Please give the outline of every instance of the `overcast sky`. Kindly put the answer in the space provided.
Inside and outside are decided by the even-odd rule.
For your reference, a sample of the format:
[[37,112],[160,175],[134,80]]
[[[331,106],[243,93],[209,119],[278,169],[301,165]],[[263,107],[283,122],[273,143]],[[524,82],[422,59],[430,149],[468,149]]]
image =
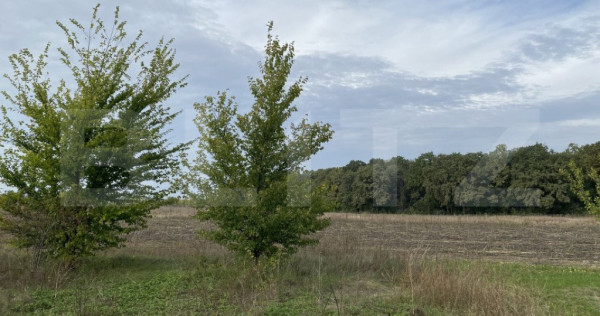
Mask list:
[[[127,21],[130,35],[144,29],[144,39],[155,44],[161,37],[174,38],[181,75],[189,74],[189,85],[168,101],[172,107],[184,111],[174,128],[174,140],[190,140],[195,137],[192,104],[227,87],[245,110],[251,105],[246,77],[256,76],[266,38],[266,23],[274,20],[274,32],[284,41],[294,41],[297,55],[293,78],[309,76],[304,94],[298,99],[299,115],[308,114],[312,120],[331,122],[335,131],[334,138],[310,163],[310,168],[342,166],[352,159],[388,158],[399,155],[412,159],[427,151],[438,153],[489,151],[504,142],[509,148],[541,142],[558,151],[564,150],[569,143],[585,144],[600,141],[600,1],[318,1],[135,1],[101,1],[101,15],[110,21],[115,5],[121,5],[121,18]],[[0,1],[0,73],[10,72],[7,56],[25,47],[38,54],[49,41],[54,48],[67,44],[56,22],[72,18],[88,23],[95,1]],[[54,53],[49,69],[59,77],[62,71]],[[0,89],[8,88],[6,81],[0,81]]]

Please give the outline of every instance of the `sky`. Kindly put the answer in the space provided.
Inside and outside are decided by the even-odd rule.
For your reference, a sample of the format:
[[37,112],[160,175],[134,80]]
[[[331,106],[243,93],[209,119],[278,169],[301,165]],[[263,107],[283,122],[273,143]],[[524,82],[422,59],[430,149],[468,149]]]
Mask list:
[[[296,58],[290,81],[304,75],[309,78],[303,93],[296,102],[299,110],[293,121],[307,114],[311,120],[331,123],[335,132],[333,139],[306,165],[311,169],[342,166],[351,160],[388,159],[397,155],[413,159],[426,152],[441,153],[491,151],[500,143],[512,148],[540,142],[557,151],[563,151],[570,143],[585,144],[600,141],[600,1],[371,1],[177,1],[137,0],[133,1],[101,1],[100,16],[110,22],[115,6],[120,5],[120,17],[128,22],[126,29],[130,35],[144,30],[144,39],[151,44],[162,38],[173,38],[180,67],[178,76],[188,75],[188,85],[166,102],[182,113],[173,126],[173,141],[187,141],[196,138],[193,104],[224,89],[236,96],[242,112],[251,106],[252,100],[247,83],[248,76],[257,76],[266,38],[268,21],[274,21],[274,32],[285,42],[294,42]],[[9,55],[25,47],[39,55],[48,41],[52,50],[48,69],[53,80],[69,75],[59,63],[56,48],[66,46],[66,40],[56,21],[67,23],[71,17],[83,23],[90,21],[94,1],[0,1],[0,73],[10,73]],[[0,90],[10,89],[6,80],[0,80]]]

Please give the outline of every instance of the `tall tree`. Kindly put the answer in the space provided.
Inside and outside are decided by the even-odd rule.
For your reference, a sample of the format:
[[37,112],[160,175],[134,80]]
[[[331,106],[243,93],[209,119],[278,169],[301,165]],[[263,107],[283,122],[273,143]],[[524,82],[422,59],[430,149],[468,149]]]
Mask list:
[[564,205],[570,202],[570,195],[568,181],[560,172],[560,170],[566,168],[569,159],[548,149],[545,145],[537,143],[538,144],[515,149],[511,152],[509,164],[509,171],[510,187],[514,193],[515,204],[531,208],[536,207],[549,213],[559,213],[564,207]]
[[319,218],[327,209],[321,189],[307,186],[306,177],[300,174],[303,163],[320,150],[333,134],[329,124],[311,123],[305,118],[297,124],[291,124],[287,133],[285,124],[297,109],[293,102],[301,93],[307,78],[301,78],[288,85],[287,81],[294,62],[294,44],[280,43],[278,37],[271,35],[272,21],[268,26],[268,34],[264,61],[259,66],[262,78],[249,78],[249,86],[255,102],[247,114],[238,114],[238,106],[226,92],[219,92],[216,98],[208,96],[204,103],[195,104],[198,114],[195,121],[200,133],[198,158],[192,169],[204,175],[208,181],[200,177],[195,179],[202,200],[198,214],[201,219],[213,222],[219,229],[200,232],[203,236],[222,244],[236,252],[250,255],[256,261],[263,256],[272,256],[278,253],[293,253],[297,247],[318,241],[306,235],[325,228],[329,221]]
[[164,102],[178,89],[184,86],[184,79],[170,79],[179,66],[174,61],[174,51],[170,48],[171,42],[161,40],[153,49],[141,40],[141,32],[127,43],[125,22],[119,20],[119,8],[115,10],[113,23],[107,26],[98,16],[99,5],[93,9],[92,21],[87,27],[71,18],[71,26],[56,22],[65,34],[68,46],[58,49],[62,63],[72,75],[69,81],[61,79],[54,89],[50,75],[45,70],[50,45],[37,59],[26,49],[9,57],[14,73],[5,76],[13,86],[14,93],[3,91],[9,105],[1,105],[3,120],[0,126],[3,152],[0,158],[0,180],[12,190],[0,198],[0,227],[13,235],[17,246],[34,248],[36,262],[47,255],[71,260],[90,255],[99,250],[122,245],[123,235],[144,227],[150,210],[160,205],[171,189],[166,188],[172,173],[178,164],[177,155],[187,144],[171,145],[167,139],[168,125],[176,116]]
[[568,179],[570,190],[583,204],[585,209],[589,214],[593,215],[600,220],[600,175],[597,170],[600,166],[600,142],[587,145],[581,147],[571,144],[565,153],[569,154],[571,160],[565,168],[561,169],[561,173]]
[[[585,208],[589,214],[593,215],[598,219],[600,219],[600,175],[596,169],[592,168],[586,172],[582,168],[577,166],[574,161],[571,161],[567,168],[563,169],[563,173],[568,179],[570,184],[570,188],[580,201],[584,203]],[[589,181],[593,182],[594,186],[593,188],[589,188],[585,183]]]
[[370,164],[372,167],[372,182],[373,180],[372,189],[372,193],[374,205],[374,208],[378,210],[385,210],[389,212],[393,212],[393,210],[397,205],[397,172],[396,165],[391,163],[387,163],[382,159],[371,159]]
[[373,194],[373,164],[365,164],[364,166],[360,166],[353,174],[353,181],[351,185],[350,200],[352,207],[355,211],[367,210],[372,211],[375,205]]
[[505,144],[500,144],[492,151],[487,154],[478,153],[465,155],[467,169],[460,183],[456,188],[454,194],[454,200],[456,205],[462,207],[464,213],[467,208],[475,210],[494,210],[495,213],[502,208],[506,207],[506,201],[507,191],[504,186],[508,186],[507,166],[509,153]]
[[408,189],[412,211],[419,213],[425,213],[430,212],[438,208],[435,201],[431,195],[426,189],[429,184],[428,176],[428,171],[431,169],[435,159],[433,152],[428,152],[417,157],[411,165],[409,171],[406,181]]

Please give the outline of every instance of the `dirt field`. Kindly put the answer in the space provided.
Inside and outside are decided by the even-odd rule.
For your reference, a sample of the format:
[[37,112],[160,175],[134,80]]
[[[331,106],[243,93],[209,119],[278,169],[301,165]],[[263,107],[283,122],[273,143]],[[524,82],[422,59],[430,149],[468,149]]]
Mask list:
[[[600,224],[590,217],[509,216],[422,216],[418,215],[348,214],[332,213],[327,215],[331,220],[331,226],[319,234],[321,241],[320,245],[308,251],[328,251],[335,248],[341,251],[373,249],[389,250],[409,255],[445,258],[479,259],[509,262],[520,262],[569,265],[600,266]],[[204,224],[190,217],[195,213],[192,209],[180,207],[167,207],[154,211],[147,230],[134,233],[127,247],[121,250],[132,254],[137,249],[147,253],[148,249],[155,248],[158,254],[167,251],[173,255],[195,252],[209,252],[222,253],[222,247],[203,241],[197,240],[195,232]]]
[[[305,251],[328,252],[364,253],[365,250],[398,252],[399,254],[442,258],[481,259],[508,262],[520,262],[567,265],[600,266],[600,223],[589,217],[509,216],[443,216],[409,215],[357,214],[330,213],[331,226],[318,234],[321,241],[319,245]],[[228,255],[222,247],[196,238],[196,231],[206,224],[192,218],[195,210],[183,207],[164,207],[154,211],[147,229],[133,233],[125,248],[110,250],[126,254],[135,254],[146,255],[154,253],[158,256],[186,256],[192,253],[216,255]]]
[[329,214],[333,224],[323,234],[323,243],[337,243],[349,239],[360,247],[379,247],[401,252],[423,254],[434,257],[446,257],[470,259],[485,259],[508,262],[518,262],[596,266],[600,265],[600,224],[590,217],[509,216],[430,216],[408,215],[385,215]]

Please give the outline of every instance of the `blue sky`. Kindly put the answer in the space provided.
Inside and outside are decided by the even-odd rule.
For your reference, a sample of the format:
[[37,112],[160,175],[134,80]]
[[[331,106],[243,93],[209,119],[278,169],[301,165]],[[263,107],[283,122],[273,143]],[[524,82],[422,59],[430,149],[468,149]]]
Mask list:
[[[297,102],[300,117],[307,112],[311,119],[331,122],[335,131],[334,138],[309,163],[310,168],[342,166],[352,159],[389,158],[397,155],[412,158],[429,151],[436,153],[491,151],[499,142],[514,147],[541,142],[556,150],[564,150],[570,142],[582,144],[600,141],[600,1],[290,1],[101,1],[101,15],[109,20],[116,4],[121,5],[121,18],[128,21],[129,34],[144,29],[144,39],[154,44],[161,37],[174,38],[181,75],[189,74],[189,85],[169,100],[172,107],[183,111],[173,131],[173,140],[192,140],[195,136],[193,103],[226,88],[236,96],[243,110],[251,105],[246,76],[256,76],[266,37],[266,22],[273,19],[276,33],[285,41],[294,41],[297,55],[293,77],[308,76],[309,81],[303,94]],[[49,41],[53,48],[65,45],[65,39],[55,22],[74,18],[82,22],[89,21],[94,1],[0,1],[3,18],[0,22],[0,72],[9,73],[8,55],[26,47],[38,54]],[[58,77],[65,75],[54,53],[48,70]],[[0,81],[0,89],[8,89],[6,81]]]

